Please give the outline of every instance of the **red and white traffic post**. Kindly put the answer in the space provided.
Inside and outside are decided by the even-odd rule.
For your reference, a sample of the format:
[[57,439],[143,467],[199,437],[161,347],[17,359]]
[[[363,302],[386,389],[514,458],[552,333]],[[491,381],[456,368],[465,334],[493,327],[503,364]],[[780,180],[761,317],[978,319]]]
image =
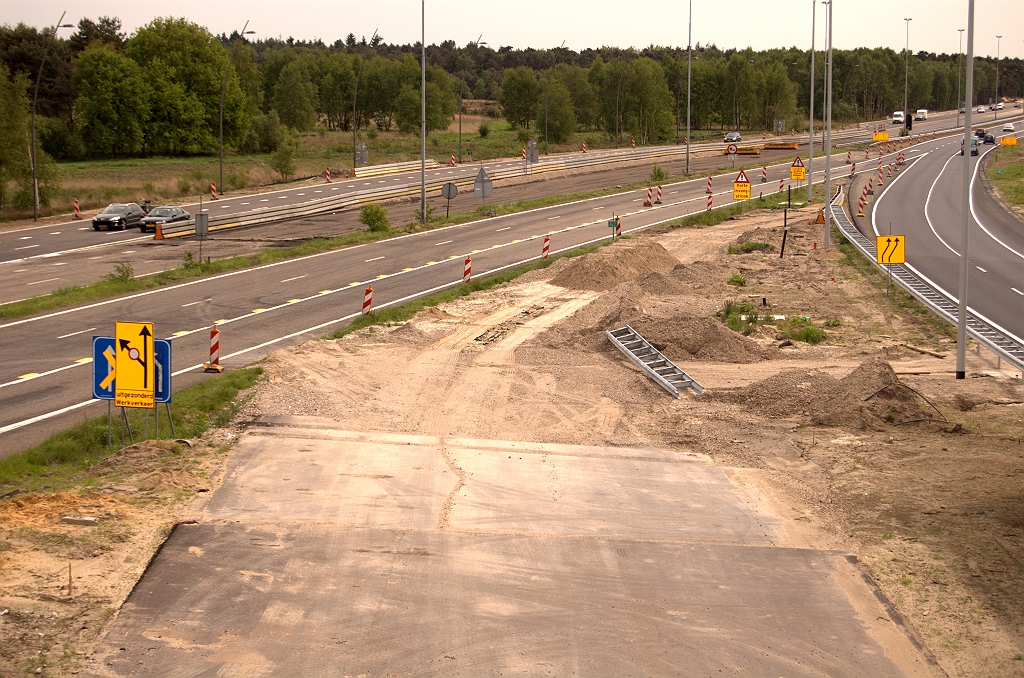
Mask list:
[[635,149],[636,147],[635,137],[631,137],[631,145],[632,149]]
[[79,220],[82,218],[81,216],[79,200],[76,197],[73,201],[74,219]]
[[779,190],[777,191],[781,194],[784,190],[785,179],[780,179]]
[[706,192],[709,196],[713,193],[712,188],[712,178],[713,177],[709,176],[707,182]]
[[364,293],[364,298],[362,308],[362,315],[368,315],[372,312],[373,298],[373,289],[371,284],[366,289]]
[[582,152],[584,153],[588,152],[587,145],[585,141],[583,142],[582,143]]
[[550,236],[545,236],[542,247],[542,259],[549,259],[550,240]]
[[707,198],[707,211],[709,211],[712,209],[713,201],[713,195],[709,194]]
[[662,204],[662,195],[663,193],[661,184],[657,188],[656,201],[655,199],[654,204],[658,204],[658,205]]
[[848,151],[847,154],[846,160],[846,164],[851,164],[852,160],[850,151]]
[[328,167],[326,168],[325,169],[325,177],[326,183],[331,183],[331,175],[330,168]]
[[767,170],[766,166],[762,166],[761,179],[761,183],[766,183],[767,181]]
[[472,271],[472,261],[470,256],[467,256],[464,263],[464,268],[463,283],[467,284],[471,281]]
[[220,330],[214,324],[210,332],[210,351],[209,362],[203,363],[204,371],[209,372],[223,372],[223,367],[220,363]]
[[450,157],[450,166],[455,168],[456,164],[456,160],[454,152],[453,152]]
[[525,147],[522,150],[522,159],[525,160],[527,159],[527,151]]
[[216,200],[218,199],[217,192],[217,187],[215,182],[211,180],[210,188],[212,196],[212,200]]
[[614,218],[615,223],[614,232],[615,237],[621,237],[622,233],[621,226],[621,221],[620,217],[616,214]]
[[647,191],[647,196],[643,203],[643,207],[648,207],[652,206],[652,200],[653,190],[650,186]]

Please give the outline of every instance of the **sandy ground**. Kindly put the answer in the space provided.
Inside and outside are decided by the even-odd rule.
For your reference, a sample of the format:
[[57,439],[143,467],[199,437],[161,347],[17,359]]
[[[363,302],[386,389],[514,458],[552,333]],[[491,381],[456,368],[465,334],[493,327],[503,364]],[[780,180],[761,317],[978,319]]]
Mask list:
[[[407,324],[366,329],[336,341],[311,342],[268,357],[267,375],[234,425],[240,428],[267,414],[327,416],[349,431],[392,432],[575,444],[663,448],[709,454],[737,484],[767,496],[786,526],[788,545],[843,550],[859,558],[914,637],[950,676],[1024,676],[1024,519],[1023,391],[1018,373],[997,369],[994,357],[970,353],[968,381],[953,381],[952,341],[946,328],[919,310],[888,301],[872,275],[815,246],[820,234],[801,213],[792,218],[784,259],[778,257],[782,234],[779,214],[756,214],[709,229],[676,229],[645,235],[520,278],[517,282],[423,312]],[[93,555],[45,545],[32,530],[70,540],[98,531],[54,522],[71,507],[41,511],[26,519],[1,504],[3,577],[0,627],[1,673],[21,671],[38,651],[46,653],[47,676],[76,671],[75,652],[87,652],[98,629],[130,589],[170,523],[194,514],[203,499],[185,501],[197,486],[156,502],[152,493],[119,494],[110,485],[102,506],[79,510],[109,511],[126,536],[103,542],[109,550]],[[673,399],[631,366],[606,340],[604,331],[630,323],[708,389],[704,395]],[[751,302],[763,316],[786,318],[752,327],[749,336],[728,329],[717,316],[727,300]],[[799,315],[818,328],[830,319],[825,342],[815,346],[786,339],[782,332]],[[66,561],[72,556],[75,570],[92,571],[71,604],[66,602]],[[748,241],[771,243],[776,251],[728,255],[727,246]],[[204,483],[214,483],[223,452],[211,453],[204,462]],[[150,475],[153,461],[138,465],[133,478]],[[747,278],[743,288],[726,283],[735,272]]]

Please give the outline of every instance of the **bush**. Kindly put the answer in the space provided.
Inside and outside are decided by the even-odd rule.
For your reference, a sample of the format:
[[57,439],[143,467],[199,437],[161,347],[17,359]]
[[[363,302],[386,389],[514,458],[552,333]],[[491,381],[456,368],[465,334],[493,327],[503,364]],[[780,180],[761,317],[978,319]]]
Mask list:
[[366,225],[371,232],[382,232],[390,229],[390,223],[387,216],[387,209],[381,205],[376,203],[371,203],[362,207],[359,219],[360,223]]
[[480,123],[478,130],[478,135],[482,138],[487,138],[490,133],[491,129],[490,125],[486,120]]
[[234,190],[243,189],[249,185],[250,180],[247,169],[234,170],[228,173],[225,178],[226,187]]
[[192,185],[190,180],[186,177],[180,177],[177,181],[177,188],[179,195],[185,196],[186,195],[190,195],[192,192]]
[[831,318],[826,320],[823,324],[825,328],[830,328],[841,327],[842,323],[841,319]]
[[367,137],[372,141],[377,139],[379,135],[379,129],[375,126],[371,126],[367,131]]
[[668,177],[667,173],[658,165],[656,163],[652,168],[649,180],[651,183],[660,184],[664,182]]
[[747,300],[734,301],[730,299],[718,314],[722,322],[732,330],[747,335],[751,334],[762,319],[759,315],[757,307]]
[[297,168],[294,156],[295,154],[295,143],[289,138],[272,154],[268,162],[270,168],[279,174],[283,181],[287,181],[294,175]]
[[531,132],[526,129],[519,129],[517,133],[517,139],[519,143],[523,144],[527,144],[531,140],[532,136]]
[[273,110],[266,115],[258,114],[254,117],[248,134],[239,146],[239,150],[244,153],[271,153],[277,150],[285,139],[286,131],[279,118],[277,111]]
[[116,265],[113,272],[106,275],[105,279],[112,282],[131,282],[134,278],[134,271],[132,265],[126,262]]
[[740,287],[744,287],[747,283],[747,279],[742,274],[738,273],[734,273],[726,282],[729,284],[734,285]]
[[[434,205],[428,201],[426,204],[426,221],[430,222],[436,209]],[[417,208],[414,212],[414,216],[416,223],[423,223],[423,216],[420,210]]]
[[821,343],[825,340],[826,334],[824,330],[810,324],[806,324],[798,327],[788,333],[792,339],[802,341],[814,345]]

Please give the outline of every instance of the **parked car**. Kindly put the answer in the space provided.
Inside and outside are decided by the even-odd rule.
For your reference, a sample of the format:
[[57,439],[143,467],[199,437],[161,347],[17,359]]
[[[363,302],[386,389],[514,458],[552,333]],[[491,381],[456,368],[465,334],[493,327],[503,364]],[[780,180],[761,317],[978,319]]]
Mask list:
[[116,203],[108,206],[92,219],[93,230],[99,231],[103,226],[109,230],[122,230],[140,225],[141,220],[145,214],[142,209],[137,203],[130,203],[124,204]]
[[1009,123],[1005,123],[1002,129],[1003,132],[1015,132],[1015,127],[1013,123],[1007,122]]
[[[975,156],[979,154],[978,149],[978,141],[977,137],[972,137],[971,140],[970,155]],[[964,147],[963,141],[961,141],[960,155],[964,154],[963,146]]]
[[163,225],[174,222],[183,221],[187,221],[191,215],[185,210],[179,207],[159,206],[150,208],[148,215],[141,219],[139,226],[141,232],[146,233],[149,229],[154,231],[157,224]]
[[978,107],[976,112],[981,113],[985,113],[986,108],[982,105],[983,106],[978,106]]
[[984,140],[984,144],[991,145],[995,144],[995,138],[993,134],[990,133],[985,135]]
[[736,132],[728,132],[724,138],[724,142],[729,143],[736,143],[741,141],[741,137],[740,133]]

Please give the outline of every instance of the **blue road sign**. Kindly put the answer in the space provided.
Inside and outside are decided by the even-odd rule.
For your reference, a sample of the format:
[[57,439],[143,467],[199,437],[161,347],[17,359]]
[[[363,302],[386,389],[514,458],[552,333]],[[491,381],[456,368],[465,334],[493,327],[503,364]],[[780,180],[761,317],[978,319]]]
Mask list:
[[[93,385],[92,392],[93,398],[113,400],[115,391],[115,371],[116,357],[114,337],[93,336]],[[171,341],[157,338],[154,342],[154,349],[156,372],[156,380],[155,403],[170,403],[172,399],[172,360]]]

